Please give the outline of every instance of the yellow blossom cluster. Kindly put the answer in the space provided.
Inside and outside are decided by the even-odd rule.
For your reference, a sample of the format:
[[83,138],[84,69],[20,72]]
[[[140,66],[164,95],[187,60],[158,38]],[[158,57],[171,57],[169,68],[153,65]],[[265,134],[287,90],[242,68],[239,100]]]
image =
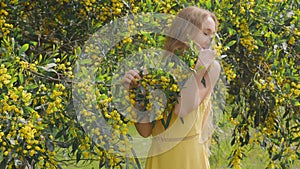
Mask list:
[[[157,120],[161,119],[165,116],[168,116],[170,111],[173,107],[176,102],[177,96],[179,95],[180,89],[177,83],[174,82],[174,78],[169,74],[163,73],[163,70],[149,70],[148,74],[142,76],[142,79],[138,80],[138,84],[130,89],[128,93],[125,93],[125,99],[129,102],[131,106],[126,109],[131,118],[139,120],[147,116],[152,120]],[[135,112],[133,106],[138,110],[145,112],[149,111],[150,113],[141,115]],[[163,93],[152,93],[156,90],[159,90]],[[168,100],[162,100],[166,96]],[[154,103],[155,105],[155,113],[154,110]],[[160,96],[163,94],[164,96]]]
[[243,158],[242,148],[238,147],[233,155],[233,158],[231,163],[234,169],[242,169],[241,163],[241,159]]
[[0,38],[7,36],[11,31],[11,30],[13,27],[13,25],[9,23],[8,24],[7,17],[9,14],[9,12],[7,10],[7,4],[5,2],[1,2],[0,15]]
[[5,86],[9,84],[11,80],[11,75],[8,74],[7,69],[4,64],[1,64],[0,69],[0,89],[4,86]]
[[249,29],[248,26],[248,21],[247,23],[246,19],[242,19],[239,24],[235,25],[240,29],[237,31],[241,32],[241,33],[243,37],[239,40],[241,40],[241,44],[245,47],[250,51],[253,51],[254,49],[258,49],[258,45],[257,47],[256,42],[255,40],[251,34]]
[[125,7],[123,1],[121,0],[111,0],[113,1],[103,3],[103,5],[100,10],[102,11],[100,12],[99,16],[98,16],[101,21],[106,21],[115,17],[121,16],[123,10],[124,11],[125,11]]
[[[3,138],[4,134],[3,132],[0,133],[1,137],[0,142],[2,148],[1,150],[4,156],[8,156],[9,154],[14,158],[21,160],[23,160],[27,157],[33,157],[46,158],[46,156],[40,155],[45,153],[46,151],[45,147],[40,144],[41,134],[40,128],[36,128],[39,126],[34,119],[27,119],[22,116],[22,114],[14,114],[11,112],[18,112],[20,108],[18,108],[14,105],[9,106],[8,104],[2,103],[4,112],[7,112],[6,117],[10,117],[13,120],[8,123],[1,124],[1,131],[3,131],[3,127],[11,130],[6,130],[5,134],[5,138]],[[34,116],[33,117],[38,120],[41,119],[37,112],[33,112]],[[8,99],[6,103],[10,103]],[[1,117],[4,117],[2,113]],[[25,145],[25,147],[22,146]]]
[[[51,168],[56,167],[55,154],[50,146],[45,144],[46,139],[52,140],[53,136],[44,131],[48,126],[48,122],[52,120],[55,121],[54,117],[67,122],[69,120],[62,115],[57,117],[57,114],[61,114],[60,111],[65,108],[65,105],[62,106],[63,101],[68,94],[66,91],[66,87],[62,84],[53,84],[53,88],[51,84],[45,83],[45,79],[42,79],[43,76],[37,66],[41,60],[39,61],[28,62],[24,50],[20,52],[16,52],[12,40],[8,39],[1,43],[1,51],[4,46],[8,46],[5,55],[1,55],[0,77],[1,81],[0,108],[0,140],[1,150],[0,150],[4,157],[8,159],[7,167],[10,168],[15,167],[19,167],[25,163],[28,158],[38,160],[36,163],[42,168]],[[61,110],[54,116],[45,114],[47,109],[52,104]],[[22,162],[19,164],[14,164],[15,159]],[[17,53],[21,53],[24,56],[15,56]]]
[[232,66],[228,66],[224,67],[224,69],[226,76],[228,84],[229,83],[235,79],[237,75],[236,74],[234,70],[234,66],[230,65]]
[[[63,114],[58,113],[64,108],[63,101],[62,97],[63,98],[67,93],[65,93],[65,86],[62,84],[55,84],[54,88],[51,95],[49,97],[48,104],[48,108],[47,106],[46,112],[50,117],[53,116],[57,119],[63,118]],[[53,124],[55,123],[55,119],[51,119],[51,123]],[[55,116],[56,113],[57,113],[58,116]]]

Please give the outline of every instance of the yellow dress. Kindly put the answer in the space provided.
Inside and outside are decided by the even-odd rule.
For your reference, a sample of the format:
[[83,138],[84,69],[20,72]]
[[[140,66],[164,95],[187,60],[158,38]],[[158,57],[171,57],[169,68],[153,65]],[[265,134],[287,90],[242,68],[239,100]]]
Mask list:
[[210,167],[208,159],[209,157],[209,153],[208,149],[209,143],[209,139],[201,141],[201,135],[207,135],[207,131],[204,130],[209,130],[209,124],[207,124],[208,119],[210,114],[210,107],[211,109],[209,98],[207,98],[200,105],[197,109],[187,115],[183,117],[183,121],[181,121],[179,117],[173,114],[171,119],[170,126],[165,130],[161,122],[156,122],[156,123],[152,131],[152,144],[147,158],[146,165],[146,169],[209,169]]

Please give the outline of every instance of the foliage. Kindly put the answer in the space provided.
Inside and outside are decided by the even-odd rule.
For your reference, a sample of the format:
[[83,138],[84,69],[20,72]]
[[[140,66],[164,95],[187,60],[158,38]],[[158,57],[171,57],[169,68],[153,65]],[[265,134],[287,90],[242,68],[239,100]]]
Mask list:
[[[28,163],[41,168],[57,168],[69,162],[85,160],[99,162],[99,167],[117,168],[125,164],[139,167],[139,163],[123,155],[131,150],[124,150],[114,142],[106,140],[116,137],[123,140],[130,139],[127,128],[132,124],[108,106],[112,99],[107,90],[112,81],[111,77],[114,70],[118,69],[117,64],[136,51],[162,46],[164,37],[144,32],[122,39],[109,51],[108,56],[113,59],[96,61],[94,66],[102,67],[96,73],[97,88],[95,108],[108,109],[102,114],[114,129],[111,135],[106,135],[100,130],[93,130],[93,135],[100,139],[95,141],[91,135],[87,135],[81,125],[77,120],[72,99],[72,87],[89,84],[71,83],[74,78],[73,73],[75,62],[80,54],[84,54],[87,47],[82,46],[97,29],[115,19],[134,14],[153,12],[175,14],[184,7],[190,5],[200,6],[215,12],[220,23],[219,34],[223,46],[217,46],[218,53],[228,56],[221,60],[228,84],[227,107],[225,113],[230,116],[229,120],[234,126],[231,144],[233,149],[228,163],[231,168],[242,168],[241,161],[247,156],[246,149],[249,145],[259,146],[270,155],[266,159],[268,165],[264,168],[290,168],[295,160],[299,160],[300,156],[299,151],[300,128],[299,103],[300,88],[299,77],[300,72],[299,59],[300,48],[299,43],[300,29],[299,31],[300,5],[298,1],[276,0],[264,1],[260,0],[240,1],[234,0],[212,1],[166,1],[146,0],[142,1],[128,0],[99,1],[95,0],[17,1],[2,0],[0,6],[0,36],[1,40],[0,67],[0,129],[1,159],[0,168],[17,168]],[[141,25],[129,22],[130,26],[133,30]],[[85,64],[90,64],[88,59]],[[84,114],[89,116],[89,111]]]
[[[266,149],[269,154],[269,168],[290,168],[294,160],[299,158],[299,123],[299,43],[294,39],[299,39],[299,2],[277,1],[271,1],[267,2],[259,1],[242,2],[243,1],[224,5],[222,10],[229,16],[229,22],[225,18],[219,17],[221,22],[227,22],[221,26],[221,32],[224,44],[233,45],[225,52],[229,56],[224,60],[233,66],[236,76],[235,80],[230,82],[230,87],[228,103],[232,105],[232,109],[228,111],[231,115],[231,119],[235,127],[231,144],[235,148],[231,155],[232,159],[230,166],[239,166],[240,161],[245,156],[243,146],[250,144],[257,144]],[[255,128],[255,131],[251,132],[251,128]],[[221,10],[217,10],[217,15]]]
[[[26,52],[29,48],[28,44],[19,47],[12,39],[4,38],[1,44],[1,81],[0,85],[1,95],[1,104],[0,108],[1,116],[1,147],[2,157],[1,167],[7,166],[12,169],[12,166],[19,167],[25,164],[33,164],[38,163],[38,165],[49,168],[56,165],[56,153],[54,150],[61,144],[66,144],[73,134],[80,134],[76,125],[70,116],[73,115],[67,113],[66,108],[69,104],[70,96],[66,88],[69,84],[68,79],[72,76],[72,72],[68,72],[71,68],[70,66],[75,57],[70,55],[69,58],[64,57],[54,60],[55,54],[49,57],[53,59],[44,60],[42,55],[33,60],[33,55],[27,55]],[[64,126],[66,125],[70,126],[70,133],[64,133],[65,139],[61,138],[63,129],[69,129]],[[53,51],[57,50],[53,47]]]
[[[160,69],[157,70],[149,69],[146,75],[142,75],[143,71],[141,69],[140,74],[141,78],[136,85],[132,86],[127,95],[129,95],[128,99],[131,103],[135,107],[142,112],[146,112],[152,110],[154,105],[159,110],[153,113],[148,117],[150,121],[159,120],[163,120],[163,115],[168,116],[177,101],[177,99],[179,96],[180,89],[171,74],[166,72]],[[167,99],[167,100],[162,99],[165,97],[158,95],[154,95],[150,91],[154,90],[161,90]],[[133,118],[139,121],[146,117],[149,113],[145,114],[140,113],[135,115],[139,117]],[[166,109],[164,107],[165,104],[164,101],[167,102]]]

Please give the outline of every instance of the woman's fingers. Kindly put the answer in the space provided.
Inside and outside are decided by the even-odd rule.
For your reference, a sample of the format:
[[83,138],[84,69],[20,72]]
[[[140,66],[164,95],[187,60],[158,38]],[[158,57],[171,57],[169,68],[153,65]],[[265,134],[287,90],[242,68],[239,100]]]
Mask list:
[[134,78],[135,77],[130,76],[132,75],[126,74],[125,74],[122,80],[122,81],[130,84],[131,82]]
[[201,62],[204,67],[207,68],[214,62],[216,56],[216,52],[213,50],[208,49],[205,49],[201,50],[198,57],[198,61]]
[[139,71],[137,70],[128,70],[130,71],[126,72],[122,79],[123,86],[128,89],[130,85],[131,84],[137,85],[135,84],[137,84],[137,80],[141,79],[141,77],[139,75]]
[[134,77],[140,79],[141,79],[140,74],[139,76],[139,71],[137,70],[129,70],[129,72],[127,73],[129,73]]
[[137,84],[137,80],[141,79],[141,76],[140,78],[138,70],[130,70],[127,75],[128,75],[128,76],[131,80],[132,83],[136,85]]
[[214,60],[216,56],[216,51],[209,49],[204,49],[200,51],[199,57],[205,59],[206,58],[212,60]]

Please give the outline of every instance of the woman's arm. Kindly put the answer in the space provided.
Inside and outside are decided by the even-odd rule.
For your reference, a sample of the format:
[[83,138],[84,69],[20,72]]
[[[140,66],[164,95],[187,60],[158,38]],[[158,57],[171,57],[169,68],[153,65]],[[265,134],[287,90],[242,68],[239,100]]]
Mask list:
[[145,123],[135,123],[135,126],[138,132],[141,136],[145,138],[149,137],[152,133],[152,123],[148,122],[143,122]]
[[221,67],[219,62],[215,60],[211,65],[209,69],[207,71],[204,76],[207,82],[207,84],[206,84],[209,91],[209,93],[211,93],[219,78],[221,70]]
[[[199,58],[196,66],[200,66],[203,68],[202,69],[198,71],[189,78],[182,89],[180,95],[181,97],[178,98],[178,104],[175,105],[174,113],[180,115],[178,116],[183,116],[187,114],[197,108],[206,97],[211,93],[216,82],[219,77],[220,71],[220,64],[216,61],[214,59],[215,54],[214,51],[208,50],[204,50],[203,53],[200,53],[201,57],[201,59]],[[201,82],[204,77],[205,81],[205,85]]]
[[[128,70],[130,71],[126,72],[122,79],[123,86],[124,86],[126,90],[130,90],[129,89],[131,85],[135,85],[137,84],[137,80],[139,80],[142,78],[139,76],[139,72],[136,70]],[[147,120],[146,117],[140,121],[135,123],[135,126],[138,132],[141,136],[146,138],[152,134],[152,123]]]

